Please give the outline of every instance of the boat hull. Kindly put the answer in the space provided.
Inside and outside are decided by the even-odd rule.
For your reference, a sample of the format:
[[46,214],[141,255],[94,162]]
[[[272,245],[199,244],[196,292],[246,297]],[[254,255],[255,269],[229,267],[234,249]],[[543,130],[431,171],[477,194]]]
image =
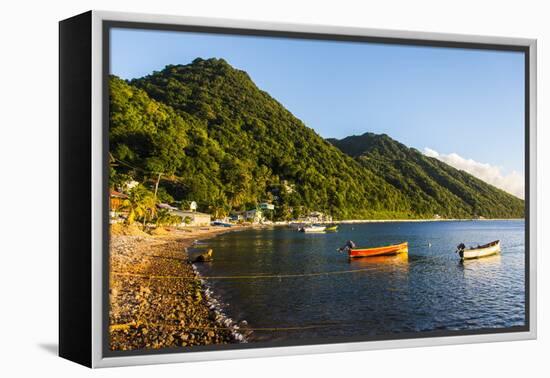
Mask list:
[[301,232],[308,233],[324,233],[325,231],[325,229],[303,229],[303,231]]
[[469,249],[459,251],[460,258],[463,260],[474,259],[490,256],[500,253],[501,250],[500,245],[500,241],[496,241],[480,247],[479,248]]
[[308,233],[324,233],[326,228],[325,226],[308,226],[300,229],[301,232]]
[[374,257],[375,256],[387,256],[394,255],[402,253],[408,253],[408,241],[400,244],[381,247],[371,248],[356,248],[350,249],[348,253],[350,258]]

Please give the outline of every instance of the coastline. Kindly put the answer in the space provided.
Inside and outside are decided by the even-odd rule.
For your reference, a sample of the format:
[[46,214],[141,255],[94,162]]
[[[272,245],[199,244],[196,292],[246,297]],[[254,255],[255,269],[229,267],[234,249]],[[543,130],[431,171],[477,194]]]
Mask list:
[[[156,349],[170,347],[189,347],[203,345],[239,343],[246,343],[249,332],[246,321],[239,325],[226,315],[208,283],[202,277],[191,258],[189,248],[199,247],[201,243],[195,242],[208,240],[222,234],[257,228],[265,228],[290,225],[286,223],[267,225],[235,225],[231,227],[213,226],[182,229],[165,229],[161,232],[155,232],[151,235],[135,229],[124,228],[127,233],[118,231],[111,233],[110,251],[109,328],[109,349],[116,351],[121,350]],[[428,222],[477,221],[472,219],[401,219],[397,220],[346,220],[332,222],[340,224],[407,222]],[[481,219],[478,221],[515,220],[519,219]]]
[[526,218],[485,218],[481,219],[465,218],[447,218],[443,219],[427,218],[422,219],[361,219],[339,220],[328,223],[341,224],[371,223],[382,223],[417,222],[453,222],[486,221],[514,221],[523,220]]
[[143,232],[127,233],[112,233],[110,247],[109,330],[110,338],[108,347],[112,350],[157,349],[162,348],[246,342],[246,337],[239,331],[240,327],[224,314],[209,288],[190,259],[188,249],[197,241],[212,238],[221,234],[249,229],[253,226],[241,226],[229,228],[210,226],[183,230],[172,229],[155,235],[150,235]]

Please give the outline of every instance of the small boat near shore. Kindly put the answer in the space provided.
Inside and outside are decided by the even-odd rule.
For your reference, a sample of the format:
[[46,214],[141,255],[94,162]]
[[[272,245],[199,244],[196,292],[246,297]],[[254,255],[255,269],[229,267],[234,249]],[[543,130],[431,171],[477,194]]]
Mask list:
[[475,259],[494,255],[501,252],[500,244],[500,239],[483,245],[479,245],[476,247],[467,248],[463,243],[457,246],[457,252],[462,260],[471,259]]
[[217,221],[213,221],[212,224],[214,226],[233,227],[231,226],[234,226],[230,223],[225,222],[216,220]]
[[299,229],[300,232],[309,233],[321,233],[325,232],[326,228],[326,226],[316,225],[312,225],[308,226],[305,226]]
[[292,229],[299,230],[304,227],[309,225],[307,223],[299,222],[290,222],[289,224],[288,222],[288,227]]
[[327,225],[325,231],[328,232],[337,232],[338,228],[338,225],[329,225],[328,227]]
[[348,248],[348,254],[350,258],[356,258],[378,256],[387,256],[394,255],[402,253],[408,253],[408,242],[404,242],[399,244],[379,247],[367,248]]

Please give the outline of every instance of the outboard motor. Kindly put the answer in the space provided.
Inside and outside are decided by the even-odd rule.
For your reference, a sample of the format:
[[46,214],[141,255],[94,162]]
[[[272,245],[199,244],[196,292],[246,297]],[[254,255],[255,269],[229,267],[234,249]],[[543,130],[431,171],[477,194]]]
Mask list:
[[464,251],[464,250],[466,247],[464,243],[460,243],[457,247],[457,250],[454,252],[457,253]]
[[356,246],[354,242],[352,240],[348,240],[343,247],[339,248],[338,251],[341,252],[347,252],[351,249],[355,248]]

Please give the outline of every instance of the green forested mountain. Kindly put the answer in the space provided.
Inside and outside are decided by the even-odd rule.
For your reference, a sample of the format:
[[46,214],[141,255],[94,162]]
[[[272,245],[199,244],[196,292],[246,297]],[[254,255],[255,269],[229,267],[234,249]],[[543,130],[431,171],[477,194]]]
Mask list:
[[351,136],[340,140],[334,139],[328,140],[343,152],[354,158],[366,169],[381,177],[395,188],[406,195],[411,201],[412,210],[416,213],[423,214],[439,214],[446,217],[457,217],[482,216],[491,218],[504,217],[524,217],[524,201],[486,183],[463,171],[454,168],[434,158],[428,157],[413,148],[409,148],[384,134],[366,133],[359,136]]
[[[420,185],[422,179],[398,174],[398,165],[386,147],[373,148],[348,155],[325,140],[305,125],[268,94],[257,87],[246,73],[235,69],[222,59],[196,60],[190,64],[168,66],[163,70],[130,82],[112,77],[110,85],[110,148],[112,160],[111,181],[115,184],[131,177],[152,187],[159,181],[159,198],[166,200],[193,200],[198,202],[201,210],[211,212],[218,216],[237,210],[254,207],[260,202],[269,201],[276,205],[276,217],[282,219],[297,217],[313,210],[330,213],[337,218],[385,218],[430,217],[437,213],[449,217],[467,217],[475,215],[490,217],[521,217],[523,202],[462,172],[454,173],[444,164],[422,156],[430,166],[418,164],[419,173],[438,178],[437,185]],[[368,159],[374,160],[374,150],[381,157],[372,165]],[[442,185],[442,179],[450,175],[449,185]],[[407,181],[400,186],[399,179],[415,181],[415,186]],[[441,173],[426,174],[427,168]]]

